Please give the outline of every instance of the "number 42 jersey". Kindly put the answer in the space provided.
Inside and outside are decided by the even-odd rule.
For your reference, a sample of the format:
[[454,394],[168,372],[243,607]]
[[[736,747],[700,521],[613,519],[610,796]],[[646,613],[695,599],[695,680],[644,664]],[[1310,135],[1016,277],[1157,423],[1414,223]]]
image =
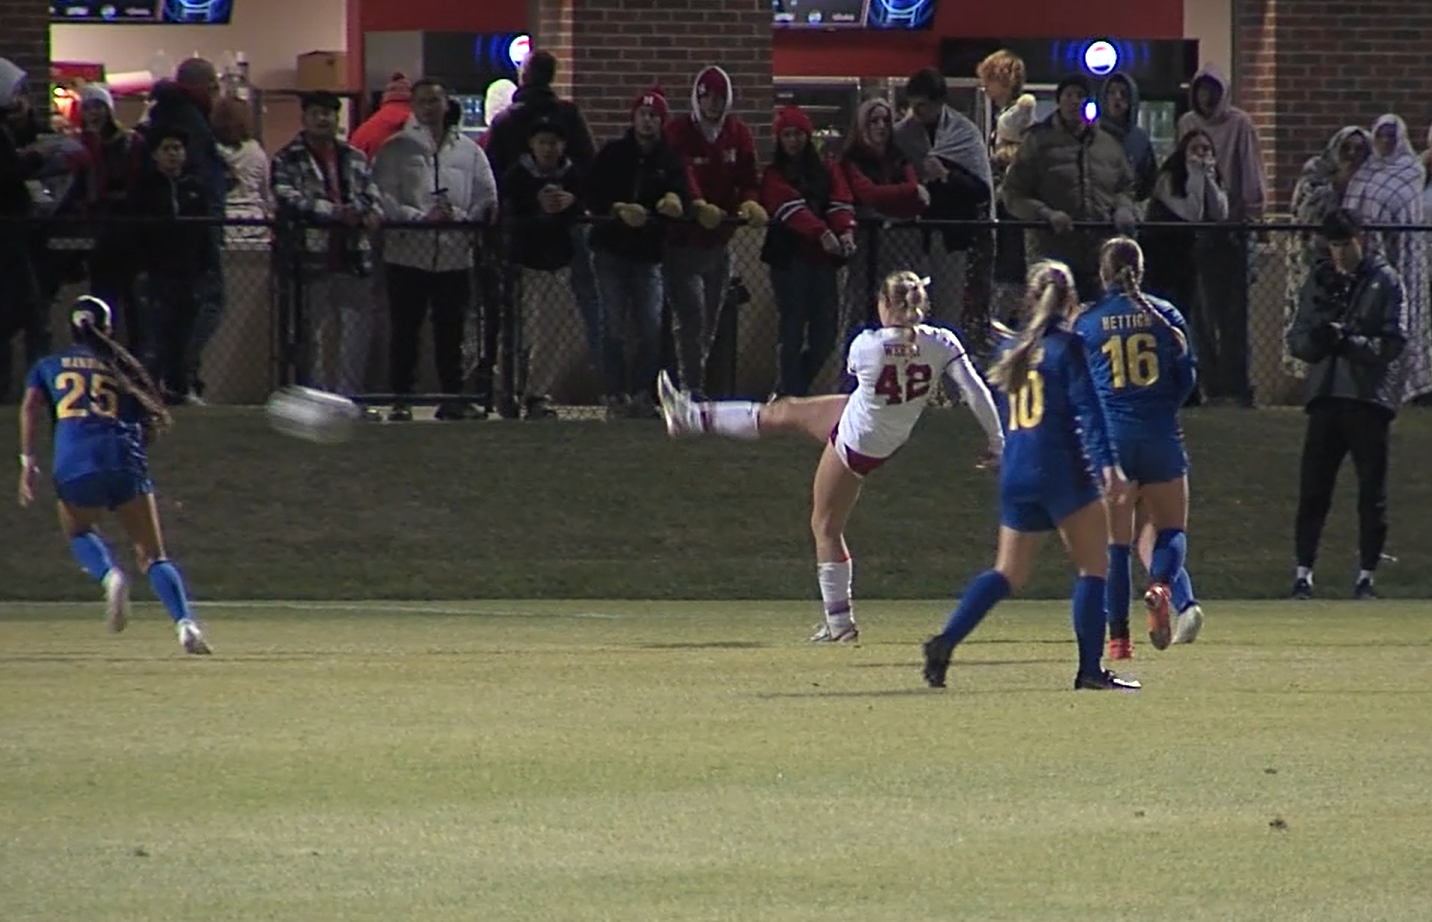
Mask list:
[[136,399],[121,391],[107,364],[95,356],[85,346],[76,346],[40,360],[29,373],[26,386],[45,393],[54,417],[52,477],[56,483],[64,483],[96,473],[124,471],[146,476],[145,411]]
[[1002,449],[1003,435],[998,413],[987,387],[975,370],[958,336],[949,329],[920,323],[911,327],[881,327],[864,330],[852,340],[847,355],[847,375],[856,382],[838,425],[837,434],[844,446],[869,458],[887,458],[905,444],[941,377],[952,379],[987,434],[991,451],[997,454]]

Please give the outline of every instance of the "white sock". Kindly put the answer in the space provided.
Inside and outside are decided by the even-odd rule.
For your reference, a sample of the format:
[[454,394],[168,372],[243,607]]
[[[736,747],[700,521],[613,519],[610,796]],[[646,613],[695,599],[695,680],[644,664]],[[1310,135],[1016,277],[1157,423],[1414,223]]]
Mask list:
[[850,559],[840,562],[818,563],[818,578],[827,624],[833,630],[842,630],[850,627],[853,623],[853,604],[851,598],[851,589],[853,565]]
[[1363,581],[1372,582],[1374,574],[1374,571],[1364,569],[1359,571],[1358,580],[1359,582]]
[[701,415],[703,430],[739,439],[753,440],[759,438],[759,417],[761,404],[745,401],[722,401],[699,404],[696,405]]
[[1300,580],[1304,580],[1311,584],[1313,580],[1313,573],[1312,568],[1308,567],[1298,566],[1296,569],[1296,578]]

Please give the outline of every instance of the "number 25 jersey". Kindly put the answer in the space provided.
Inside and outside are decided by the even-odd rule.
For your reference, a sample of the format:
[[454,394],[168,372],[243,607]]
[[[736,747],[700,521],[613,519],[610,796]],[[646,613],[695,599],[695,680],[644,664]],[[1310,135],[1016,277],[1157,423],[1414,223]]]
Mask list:
[[921,324],[910,327],[883,327],[866,329],[852,340],[847,355],[847,374],[857,382],[838,425],[839,436],[849,449],[871,458],[887,458],[906,443],[941,376],[956,372],[952,366],[969,365],[965,349],[955,333],[944,328]]
[[54,419],[52,476],[56,483],[64,483],[92,474],[115,471],[126,471],[147,475],[144,425],[145,411],[136,399],[121,391],[107,364],[98,358],[85,346],[76,346],[42,359],[30,370],[26,387],[42,391],[48,399]]

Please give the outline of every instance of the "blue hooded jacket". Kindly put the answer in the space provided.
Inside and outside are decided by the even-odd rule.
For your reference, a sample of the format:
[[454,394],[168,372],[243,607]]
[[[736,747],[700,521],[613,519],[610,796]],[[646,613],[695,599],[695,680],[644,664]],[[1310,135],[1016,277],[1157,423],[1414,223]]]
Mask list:
[[[1139,126],[1138,119],[1141,100],[1138,84],[1130,75],[1120,71],[1109,76],[1100,87],[1098,100],[1100,117],[1099,122],[1100,127],[1114,136],[1123,146],[1135,176],[1134,199],[1140,201],[1149,198],[1152,192],[1158,166],[1151,139],[1145,130]],[[1110,85],[1116,81],[1124,83],[1129,93],[1129,110],[1123,122],[1117,122],[1107,115],[1107,97]]]

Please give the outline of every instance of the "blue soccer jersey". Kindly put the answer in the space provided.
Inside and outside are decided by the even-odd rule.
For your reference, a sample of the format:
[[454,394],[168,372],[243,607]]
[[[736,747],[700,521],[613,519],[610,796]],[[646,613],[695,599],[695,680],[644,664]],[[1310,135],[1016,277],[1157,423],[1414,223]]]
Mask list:
[[[1007,438],[1002,458],[1000,488],[1003,524],[1020,530],[1037,531],[1054,527],[1063,517],[1099,497],[1100,469],[1118,464],[1117,452],[1109,437],[1102,406],[1088,372],[1082,343],[1073,333],[1058,327],[1048,332],[1034,348],[1033,359],[1024,384],[1012,394],[1000,394],[999,404]],[[1001,352],[1008,351],[1017,341],[1011,338],[1002,345]]]
[[137,399],[122,392],[110,366],[83,346],[76,346],[40,360],[30,371],[26,386],[42,391],[48,398],[54,421],[52,476],[56,484],[71,482],[97,474],[126,473],[145,478],[147,469],[145,442],[146,412]]
[[1190,338],[1184,318],[1169,302],[1146,295],[1158,318],[1118,290],[1110,290],[1076,319],[1073,329],[1083,342],[1090,374],[1102,399],[1112,436],[1116,441],[1133,440],[1179,439],[1178,412],[1191,392],[1197,377],[1192,349],[1181,350],[1172,330],[1179,330],[1187,344]]

